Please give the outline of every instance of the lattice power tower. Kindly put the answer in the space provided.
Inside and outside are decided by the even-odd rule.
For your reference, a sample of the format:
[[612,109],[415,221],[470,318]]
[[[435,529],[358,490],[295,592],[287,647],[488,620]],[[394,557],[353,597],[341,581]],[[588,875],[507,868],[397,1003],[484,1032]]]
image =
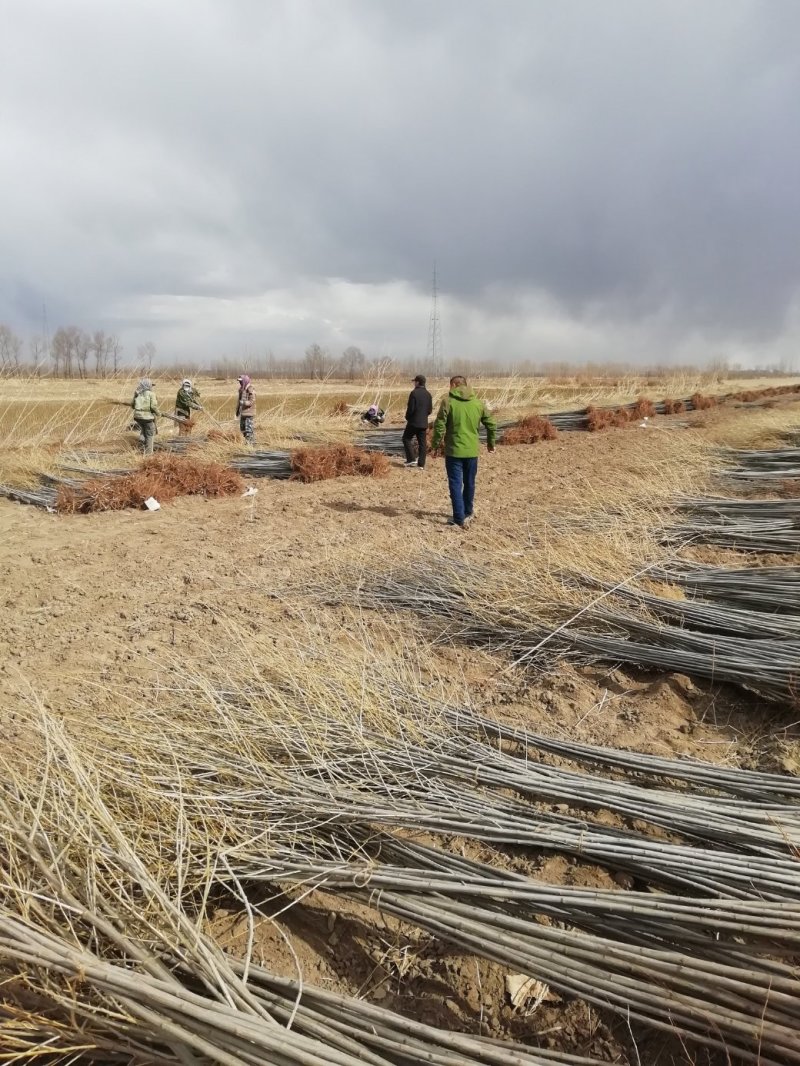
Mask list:
[[443,356],[441,326],[438,305],[438,293],[436,264],[434,262],[432,289],[432,305],[429,323],[427,354],[427,359],[430,375],[435,378],[441,371]]

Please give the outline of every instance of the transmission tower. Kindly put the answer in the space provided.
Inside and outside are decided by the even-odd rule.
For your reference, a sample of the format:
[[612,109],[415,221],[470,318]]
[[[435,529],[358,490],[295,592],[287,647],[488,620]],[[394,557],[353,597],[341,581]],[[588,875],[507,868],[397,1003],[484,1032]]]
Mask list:
[[50,343],[46,305],[43,300],[42,307],[42,329],[43,361],[44,365],[49,365],[50,347]]
[[434,261],[432,289],[432,305],[429,323],[427,354],[427,359],[431,376],[436,377],[440,371],[443,354],[442,343],[441,325],[438,307],[438,293],[436,265]]

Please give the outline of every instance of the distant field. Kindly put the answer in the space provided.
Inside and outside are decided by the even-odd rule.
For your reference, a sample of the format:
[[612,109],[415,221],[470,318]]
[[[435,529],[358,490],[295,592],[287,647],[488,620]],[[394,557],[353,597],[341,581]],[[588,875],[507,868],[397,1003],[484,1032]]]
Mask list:
[[[104,380],[0,379],[0,449],[55,445],[78,446],[108,442],[119,436],[129,421],[125,409],[110,405],[109,400],[129,400],[137,379],[130,377]],[[591,403],[609,404],[627,402],[645,394],[651,399],[686,396],[697,390],[713,393],[732,391],[745,387],[755,389],[795,379],[771,377],[740,379],[698,374],[610,378],[578,376],[571,378],[482,378],[471,381],[478,392],[497,410],[512,413],[579,408]],[[287,419],[310,419],[319,424],[335,416],[339,421],[376,401],[386,409],[388,422],[401,422],[411,382],[394,379],[352,383],[301,381],[256,380],[258,408],[257,427],[261,439],[269,435]],[[220,423],[235,419],[236,382],[203,377],[195,379],[209,414]],[[164,411],[171,411],[179,380],[155,375],[156,392]],[[428,382],[436,400],[446,391],[448,382],[444,378]]]
[[[138,378],[127,376],[114,379],[0,379],[0,482],[17,485],[36,484],[43,472],[53,472],[65,458],[68,466],[76,452],[92,450],[92,466],[112,468],[128,464],[139,439],[126,408],[112,403],[130,400]],[[331,442],[349,440],[358,426],[357,415],[375,401],[386,409],[388,424],[402,424],[410,381],[394,377],[355,382],[257,379],[256,437],[261,447],[290,448],[302,437]],[[669,375],[475,378],[470,382],[500,417],[517,418],[529,413],[580,409],[590,404],[605,405],[630,402],[643,395],[651,399],[686,397],[697,391],[709,394],[761,388],[797,380],[774,377],[731,378],[698,373]],[[235,430],[236,381],[204,376],[195,379],[206,411],[198,416],[197,432],[219,427]],[[156,391],[162,411],[172,412],[179,378],[154,375]],[[221,459],[240,448],[237,440],[207,446],[208,457]],[[449,382],[443,378],[428,381],[436,403],[445,393]],[[171,422],[162,419],[159,432],[171,436],[176,430]]]

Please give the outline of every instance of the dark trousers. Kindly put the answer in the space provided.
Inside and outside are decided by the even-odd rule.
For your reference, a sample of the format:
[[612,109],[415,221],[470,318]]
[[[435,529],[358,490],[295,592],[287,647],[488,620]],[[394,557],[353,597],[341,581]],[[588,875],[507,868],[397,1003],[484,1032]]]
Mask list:
[[446,457],[445,461],[454,520],[456,524],[463,524],[465,518],[472,515],[475,487],[478,465],[478,457],[466,458]]
[[254,417],[250,416],[240,416],[240,431],[247,442],[251,444],[255,443],[254,421]]
[[155,419],[146,420],[142,419],[135,419],[136,424],[141,434],[143,451],[146,456],[153,455],[154,439],[157,429]]
[[402,436],[403,445],[407,462],[410,463],[414,461],[414,456],[411,442],[415,437],[417,441],[417,461],[419,468],[424,468],[427,451],[427,428],[420,428],[407,424]]

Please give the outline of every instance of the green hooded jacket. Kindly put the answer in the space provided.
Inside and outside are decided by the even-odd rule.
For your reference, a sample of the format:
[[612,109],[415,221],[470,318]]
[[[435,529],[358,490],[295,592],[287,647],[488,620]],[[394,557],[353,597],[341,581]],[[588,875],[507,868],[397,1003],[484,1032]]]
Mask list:
[[473,458],[479,455],[479,441],[478,430],[481,423],[486,427],[488,448],[494,448],[497,429],[495,420],[489,412],[484,402],[477,397],[468,387],[462,386],[450,389],[448,396],[441,403],[434,425],[432,443],[432,448],[436,449],[444,438],[446,456],[458,458]]

